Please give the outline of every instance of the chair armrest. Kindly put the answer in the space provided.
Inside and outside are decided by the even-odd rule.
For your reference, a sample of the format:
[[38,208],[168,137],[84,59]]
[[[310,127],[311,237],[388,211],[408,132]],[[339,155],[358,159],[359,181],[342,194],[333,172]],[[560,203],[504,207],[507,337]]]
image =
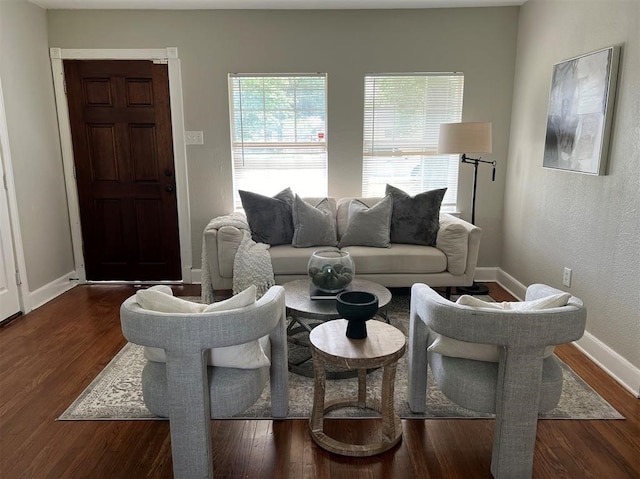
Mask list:
[[435,332],[460,341],[488,344],[517,348],[537,347],[567,343],[578,339],[583,336],[586,323],[586,310],[579,299],[572,297],[567,306],[533,311],[492,310],[459,305],[447,300],[429,287],[423,284],[415,284],[411,289],[412,302],[415,312],[428,327]]
[[465,275],[469,276],[472,282],[474,276],[478,258],[481,234],[480,228],[468,222],[447,213],[440,214],[440,227],[437,236],[436,243],[436,247],[445,253],[447,260],[447,269],[451,274],[458,275]]
[[186,352],[231,346],[255,340],[267,335],[280,334],[281,343],[286,320],[285,310],[284,289],[280,286],[273,286],[254,304],[237,309],[204,313],[164,313],[145,310],[136,301],[135,295],[124,301],[120,310],[121,325],[124,337],[131,342],[144,346],[158,347],[168,351],[172,350]]

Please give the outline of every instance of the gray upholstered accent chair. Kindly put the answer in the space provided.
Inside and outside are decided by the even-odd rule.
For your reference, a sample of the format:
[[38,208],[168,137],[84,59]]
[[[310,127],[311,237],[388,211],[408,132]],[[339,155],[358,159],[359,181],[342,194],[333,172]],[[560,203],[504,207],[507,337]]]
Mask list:
[[[192,314],[160,313],[142,309],[133,295],[121,305],[121,323],[124,336],[130,341],[139,345],[163,348],[166,354],[166,364],[147,361],[143,374],[143,386],[145,403],[154,413],[169,417],[170,423],[174,478],[212,478],[213,474],[210,418],[231,416],[244,410],[260,397],[268,378],[270,379],[272,415],[276,418],[286,417],[288,410],[288,377],[286,323],[284,289],[280,286],[272,286],[267,293],[252,305],[227,311]],[[267,335],[270,343],[270,365],[259,369],[242,369],[207,366],[205,350],[250,342]]]
[[[579,339],[585,333],[586,311],[581,300],[572,296],[566,306],[534,311],[488,310],[459,305],[444,298],[423,283],[412,286],[410,311],[408,400],[411,411],[425,412],[427,377],[427,360],[439,389],[452,401],[471,410],[496,414],[492,454],[491,471],[495,478],[531,478],[538,414],[556,407],[562,388],[562,371],[558,361],[553,354],[544,358],[546,346],[565,343]],[[434,332],[461,341],[497,345],[498,363],[446,356],[426,351],[435,338]],[[531,301],[562,292],[548,286],[537,284],[527,288],[525,301]]]

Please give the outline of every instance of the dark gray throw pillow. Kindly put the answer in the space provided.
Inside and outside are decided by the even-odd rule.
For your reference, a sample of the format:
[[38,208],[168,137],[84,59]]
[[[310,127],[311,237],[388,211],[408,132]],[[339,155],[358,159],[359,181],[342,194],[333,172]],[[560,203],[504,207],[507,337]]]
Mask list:
[[439,225],[440,207],[447,188],[432,190],[421,193],[413,197],[398,188],[386,184],[386,194],[390,194],[393,198],[393,206],[390,237],[392,243],[417,244],[431,246],[435,246]]
[[292,216],[292,206],[295,196],[289,187],[272,197],[268,197],[248,191],[238,190],[241,200],[254,241],[271,245],[291,244],[294,230]]

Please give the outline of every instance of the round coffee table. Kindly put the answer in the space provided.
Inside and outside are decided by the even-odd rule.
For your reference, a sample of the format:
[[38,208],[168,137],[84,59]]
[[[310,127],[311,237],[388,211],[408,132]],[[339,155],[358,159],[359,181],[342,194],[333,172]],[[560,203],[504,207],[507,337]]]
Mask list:
[[[315,377],[313,409],[309,424],[312,437],[317,444],[330,452],[350,456],[369,456],[381,453],[391,448],[401,440],[402,432],[401,420],[394,410],[394,388],[397,363],[406,350],[406,337],[400,330],[388,324],[374,320],[367,322],[367,337],[363,339],[350,339],[346,337],[347,320],[339,319],[318,325],[310,334],[310,339],[313,356]],[[324,433],[323,422],[325,413],[343,407],[357,407],[376,410],[381,414],[381,428],[379,440],[365,444],[353,444],[340,441]],[[326,365],[334,365],[358,370],[358,388],[357,397],[336,399],[325,403]],[[381,390],[381,399],[367,400],[366,384],[368,368],[384,367]]]
[[[311,354],[309,349],[308,333],[321,322],[341,318],[336,309],[336,299],[310,299],[310,287],[311,283],[309,279],[300,279],[283,284],[285,292],[285,301],[289,323],[287,327],[288,339],[291,345],[289,356],[289,370],[297,374],[313,378],[313,369],[311,363]],[[378,298],[379,304],[378,315],[388,322],[385,308],[391,300],[392,296],[390,291],[385,287],[372,281],[356,278],[351,282],[350,290],[364,291],[375,294]],[[355,376],[354,371],[339,370],[327,372],[330,379],[339,379]]]
[[[341,318],[336,309],[336,299],[311,299],[310,294],[310,286],[311,284],[309,279],[303,279],[301,280],[296,280],[283,284],[285,292],[285,302],[290,314],[298,324],[306,329],[310,332],[312,328],[308,324],[304,322],[304,318],[324,321]],[[350,290],[365,291],[374,294],[378,297],[379,307],[379,313],[384,314],[384,308],[391,300],[392,296],[390,291],[385,287],[377,283],[367,280],[355,278],[351,283]]]

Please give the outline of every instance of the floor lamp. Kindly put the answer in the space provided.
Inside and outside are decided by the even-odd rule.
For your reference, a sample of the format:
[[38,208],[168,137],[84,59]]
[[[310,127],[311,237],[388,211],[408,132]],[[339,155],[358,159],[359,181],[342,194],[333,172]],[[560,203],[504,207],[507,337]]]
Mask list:
[[[474,164],[474,176],[472,194],[472,206],[471,223],[475,225],[475,211],[478,167],[479,163],[485,163],[493,165],[492,181],[495,181],[495,161],[482,160],[481,157],[475,158],[468,158],[466,153],[492,153],[492,122],[463,122],[461,123],[449,123],[440,125],[438,153],[445,154],[461,154],[461,163]],[[457,290],[465,294],[488,294],[488,287],[474,282],[471,287],[457,287]]]

